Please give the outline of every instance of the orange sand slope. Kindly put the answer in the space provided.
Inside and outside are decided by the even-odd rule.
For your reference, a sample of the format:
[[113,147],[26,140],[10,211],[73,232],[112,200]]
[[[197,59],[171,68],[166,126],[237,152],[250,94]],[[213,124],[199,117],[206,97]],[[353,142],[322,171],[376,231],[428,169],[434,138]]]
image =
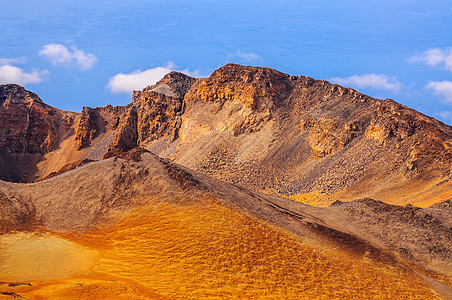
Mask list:
[[[197,203],[160,203],[131,211],[118,224],[107,224],[84,234],[36,235],[19,233],[2,236],[0,252],[0,280],[5,282],[0,285],[0,298],[10,299],[14,295],[37,299],[198,299],[246,298],[273,299],[349,299],[354,297],[362,299],[433,299],[438,296],[409,270],[397,265],[390,265],[364,258],[357,258],[333,248],[318,246],[249,216],[235,211],[207,198]],[[30,250],[26,245],[34,246],[34,250],[21,262],[17,260],[17,255]],[[49,253],[54,259],[48,258]]]
[[452,202],[447,201],[426,209],[407,206],[394,206],[370,199],[336,204],[327,208],[315,208],[284,198],[264,194],[217,180],[164,160],[145,151],[133,159],[112,158],[88,164],[50,179],[30,184],[0,183],[0,297],[27,297],[33,299],[175,299],[224,298],[295,299],[306,298],[345,299],[355,297],[363,299],[431,299],[437,297],[450,297],[451,276],[450,259]]

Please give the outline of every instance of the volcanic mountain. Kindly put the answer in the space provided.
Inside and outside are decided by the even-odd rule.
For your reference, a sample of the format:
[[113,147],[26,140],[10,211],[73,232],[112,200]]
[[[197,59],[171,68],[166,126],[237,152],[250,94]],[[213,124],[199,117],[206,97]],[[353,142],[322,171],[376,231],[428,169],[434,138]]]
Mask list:
[[1,87],[0,138],[1,162],[5,167],[0,175],[5,181],[30,182],[44,178],[70,164],[76,164],[86,160],[100,160],[107,151],[115,149],[126,151],[138,147],[147,149],[155,154],[220,179],[256,190],[287,196],[306,202],[316,200],[318,205],[327,205],[337,200],[350,200],[368,197],[395,204],[412,204],[427,206],[439,202],[451,194],[452,127],[388,99],[380,100],[364,95],[352,89],[302,76],[290,76],[271,69],[228,64],[216,71],[209,78],[195,79],[177,72],[170,73],[154,85],[133,93],[133,100],[128,106],[84,108],[81,114],[61,111],[46,105],[35,95],[18,86],[6,85]]
[[[170,73],[157,83],[133,94],[132,102],[125,106],[85,107],[81,113],[63,111],[47,105],[35,94],[17,85],[0,85],[0,248],[0,297],[61,298],[65,299],[96,298],[134,299],[225,298],[311,299],[322,296],[329,299],[360,298],[401,298],[424,299],[452,297],[451,265],[452,249],[451,161],[452,127],[390,100],[374,99],[351,89],[301,76],[290,76],[271,69],[227,64],[207,78],[193,78],[177,72]],[[314,207],[300,202],[314,202],[322,207]]]

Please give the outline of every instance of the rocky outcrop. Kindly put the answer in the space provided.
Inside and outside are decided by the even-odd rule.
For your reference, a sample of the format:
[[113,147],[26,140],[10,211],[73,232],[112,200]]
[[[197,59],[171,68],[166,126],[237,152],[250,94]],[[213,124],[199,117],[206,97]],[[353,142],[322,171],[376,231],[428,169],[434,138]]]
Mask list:
[[450,163],[452,159],[452,128],[438,121],[399,104],[391,100],[384,100],[374,112],[370,123],[365,132],[366,137],[378,141],[379,144],[384,146],[393,143],[395,147],[403,156],[399,159],[398,163],[403,165],[408,172],[419,173],[430,168],[434,165],[441,168],[445,176],[448,171]]
[[[105,107],[95,107],[97,108],[84,107],[77,122],[75,130],[75,138],[77,151],[90,147],[93,140],[102,135],[105,135],[115,131],[120,124],[120,119],[125,118],[128,107],[114,106],[108,105]],[[102,157],[103,154],[99,156]]]
[[60,121],[57,110],[43,103],[41,99],[35,94],[26,90],[20,86],[11,84],[0,85],[0,148],[15,153],[37,153],[44,154],[54,150],[57,142],[57,133]]
[[[355,90],[304,76],[291,76],[272,69],[228,64],[205,78],[196,79],[177,72],[171,72],[155,84],[133,93],[133,101],[125,107],[112,107],[84,108],[75,126],[75,145],[78,155],[74,160],[99,159],[108,151],[116,149],[125,152],[139,146],[181,164],[216,177],[254,189],[288,195],[315,191],[330,194],[353,189],[352,197],[374,196],[399,184],[400,195],[406,194],[402,185],[424,184],[419,189],[429,188],[451,177],[452,149],[452,128],[438,121],[388,99],[380,100],[361,94]],[[10,126],[12,134],[6,133],[9,125],[3,127],[0,142],[17,152],[24,151],[46,153],[55,147],[56,128],[62,124],[58,119],[52,123],[52,109],[44,105],[37,96],[16,87],[17,99],[30,99],[17,101],[3,92],[2,106],[16,101],[17,113],[3,118],[22,126]],[[32,122],[39,134],[26,126],[28,117]],[[38,119],[33,112],[42,109],[46,110]],[[410,201],[399,197],[397,201]],[[1,114],[5,115],[9,111],[4,109]]]
[[192,89],[191,88],[186,98],[188,102],[200,100],[204,102],[208,102],[215,101],[219,102],[234,101],[242,103],[244,106],[250,108],[255,111],[267,111],[275,107],[281,106],[283,102],[291,92],[291,85],[290,81],[295,78],[272,69],[266,68],[245,67],[234,64],[229,64],[213,72],[210,77],[200,80],[198,84]]
[[228,104],[240,104],[229,110],[229,117],[236,122],[228,123],[227,128],[235,135],[239,135],[245,133],[251,133],[259,130],[261,125],[270,120],[273,111],[278,107],[280,107],[290,94],[292,89],[291,80],[295,78],[268,68],[257,68],[245,67],[233,64],[229,64],[212,73],[210,77],[200,80],[187,94],[185,98],[188,106],[200,101],[207,104],[215,103],[218,106],[217,113],[224,108],[228,109]]
[[133,100],[128,111],[118,119],[117,130],[108,150],[118,149],[125,152],[138,146],[145,146],[154,141],[161,139],[165,139],[172,143],[177,138],[181,124],[181,117],[184,111],[185,106],[184,97],[187,92],[197,80],[181,73],[175,72],[171,72],[154,85],[146,88],[141,91],[133,91]]
[[180,124],[180,118],[182,114],[184,106],[183,97],[177,97],[159,93],[152,90],[145,90],[135,94],[134,103],[139,103],[138,108],[138,118],[137,127],[138,141],[140,144],[149,141],[156,140],[165,136],[170,136],[173,141],[176,138]]
[[77,124],[76,130],[76,134],[75,138],[77,142],[77,146],[79,150],[90,146],[90,142],[99,135],[102,119],[97,110],[88,107],[84,107],[81,114]]
[[165,95],[170,97],[177,98],[184,98],[185,94],[190,90],[192,86],[196,81],[196,79],[182,73],[173,71],[166,75],[158,82],[154,85],[144,88],[143,91],[134,91],[133,96],[133,102],[141,101],[143,99],[139,96],[143,93],[152,91],[156,93]]
[[119,124],[113,140],[109,146],[109,150],[115,149],[119,149],[124,152],[126,152],[133,148],[137,147],[138,136],[137,129],[137,122],[138,118],[137,109],[133,106],[123,117]]

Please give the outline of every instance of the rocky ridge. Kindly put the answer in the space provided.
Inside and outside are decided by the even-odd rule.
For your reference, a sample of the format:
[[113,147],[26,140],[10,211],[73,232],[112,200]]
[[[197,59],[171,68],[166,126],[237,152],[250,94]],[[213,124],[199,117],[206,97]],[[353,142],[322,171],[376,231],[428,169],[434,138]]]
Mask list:
[[[171,72],[154,85],[133,93],[133,99],[129,106],[86,108],[70,122],[65,122],[60,114],[51,112],[58,110],[45,106],[42,118],[29,119],[39,133],[32,133],[26,149],[30,152],[48,153],[62,143],[63,139],[56,138],[57,129],[64,124],[75,132],[70,137],[66,135],[66,144],[75,149],[59,167],[39,174],[41,178],[69,163],[86,159],[101,159],[107,151],[116,149],[127,151],[136,147],[143,147],[160,156],[169,158],[178,163],[221,179],[257,190],[286,195],[302,194],[317,191],[331,196],[346,190],[350,198],[373,197],[396,203],[407,203],[416,196],[406,191],[408,186],[416,186],[419,191],[429,189],[450,178],[452,153],[452,128],[447,125],[388,99],[380,100],[362,94],[352,89],[302,76],[290,76],[272,69],[229,64],[214,72],[210,77],[195,79],[181,73]],[[7,133],[3,134],[3,150],[12,145],[12,151],[23,150],[27,107],[23,102],[15,108],[21,111],[14,132],[15,142],[6,141]],[[8,109],[3,102],[3,119],[7,120]],[[44,108],[41,100],[34,102],[33,106]],[[14,95],[5,91],[2,100]],[[26,94],[25,90],[17,93],[18,98]]]

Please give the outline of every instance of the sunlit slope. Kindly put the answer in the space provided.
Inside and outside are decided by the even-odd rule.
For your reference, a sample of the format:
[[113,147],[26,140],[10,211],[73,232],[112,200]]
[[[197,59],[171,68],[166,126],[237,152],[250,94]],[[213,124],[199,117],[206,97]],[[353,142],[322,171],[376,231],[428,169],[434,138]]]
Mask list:
[[309,204],[327,206],[336,200],[349,201],[364,198],[371,198],[398,205],[410,204],[426,207],[449,199],[451,194],[452,127],[389,99],[381,100],[364,95],[355,90],[304,76],[293,76],[268,68],[228,64],[215,71],[207,78],[192,78],[179,72],[171,72],[155,84],[133,93],[131,103],[125,106],[85,107],[81,113],[65,112],[48,106],[35,94],[17,85],[0,85],[0,178],[11,182],[30,182],[44,179],[88,161],[100,160],[111,150],[127,151],[140,147],[192,169],[228,182],[241,185],[250,189],[292,197]]
[[[122,154],[100,162],[90,163],[40,183],[26,184],[0,183],[2,205],[0,209],[0,229],[8,234],[2,236],[0,250],[0,283],[0,293],[11,293],[51,299],[111,298],[136,299],[163,297],[174,298],[202,298],[206,297],[311,299],[315,296],[327,298],[349,298],[356,294],[361,298],[432,298],[431,286],[411,270],[412,264],[398,258],[397,249],[393,249],[390,242],[399,238],[396,233],[386,244],[378,230],[363,231],[363,225],[347,216],[351,210],[314,208],[283,198],[259,193],[214,179],[159,158],[143,150]],[[16,259],[24,245],[37,245],[43,258],[32,257],[32,263],[22,262],[21,267],[26,270],[17,274],[20,269]],[[413,239],[408,235],[402,242],[414,249],[417,256],[433,256],[431,250],[416,245],[424,238]],[[74,260],[60,260],[61,257],[78,259],[89,253],[89,266],[73,270],[69,268]],[[24,237],[14,231],[46,232],[51,235],[36,236],[38,240],[24,243],[17,240]],[[428,275],[429,266],[421,262],[416,269],[422,274]],[[381,220],[396,227],[405,225],[393,219]],[[36,268],[47,269],[44,276],[32,270]],[[63,265],[70,270],[61,275],[59,265]],[[442,226],[442,217],[431,220]],[[32,285],[15,285],[14,281],[21,281]],[[434,241],[438,239],[433,232],[428,237]],[[448,211],[438,207],[438,214]],[[24,220],[28,226],[17,226]],[[366,209],[366,215],[373,212]]]
[[105,274],[133,281],[170,298],[225,298],[310,299],[321,296],[326,299],[363,298],[404,298],[423,299],[435,297],[419,280],[402,268],[390,266],[364,259],[357,259],[325,247],[315,246],[263,222],[228,208],[211,199],[203,199],[197,203],[163,203],[131,212],[118,224],[90,231],[84,235],[67,237],[86,247],[98,250],[100,257],[92,270],[101,277]]

